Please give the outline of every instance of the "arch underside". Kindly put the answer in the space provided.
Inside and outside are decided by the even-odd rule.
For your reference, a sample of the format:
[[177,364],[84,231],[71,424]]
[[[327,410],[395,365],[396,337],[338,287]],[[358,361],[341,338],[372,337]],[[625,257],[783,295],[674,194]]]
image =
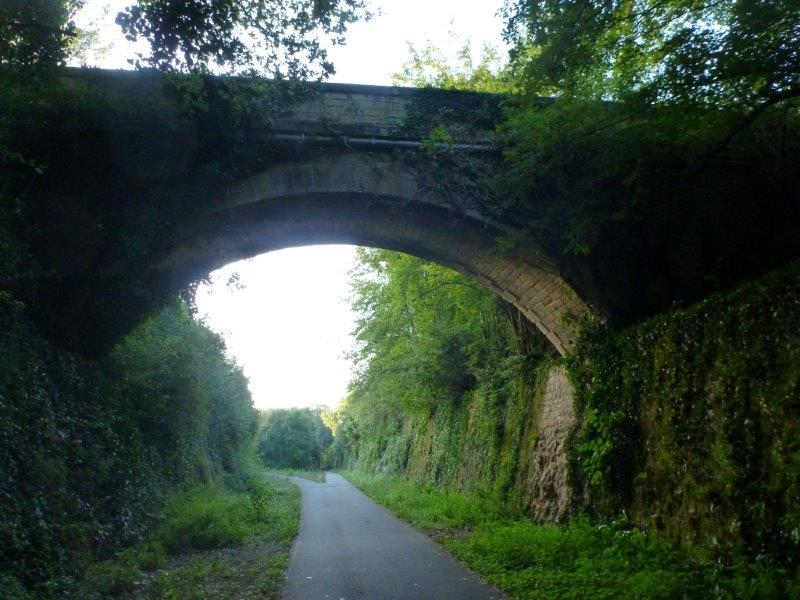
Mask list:
[[280,166],[245,181],[231,189],[202,227],[173,248],[156,266],[157,271],[178,285],[231,262],[273,250],[303,245],[337,243],[377,247],[400,251],[442,264],[474,277],[519,309],[564,355],[575,343],[578,321],[589,309],[559,275],[554,265],[539,249],[532,246],[501,251],[496,241],[503,231],[454,207],[453,201],[418,189],[412,172],[390,157],[354,153]]

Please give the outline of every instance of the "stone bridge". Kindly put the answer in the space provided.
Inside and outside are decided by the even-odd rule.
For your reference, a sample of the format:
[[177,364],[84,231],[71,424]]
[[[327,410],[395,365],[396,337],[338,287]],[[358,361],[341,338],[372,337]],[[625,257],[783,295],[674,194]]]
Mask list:
[[[576,339],[577,320],[587,312],[587,306],[560,274],[557,265],[533,242],[511,244],[498,242],[514,238],[514,224],[497,222],[492,216],[491,199],[479,180],[493,169],[497,155],[493,142],[493,125],[499,115],[499,98],[478,93],[344,84],[313,85],[268,119],[248,126],[268,135],[283,150],[269,161],[235,180],[206,183],[202,210],[177,223],[168,238],[148,263],[149,281],[172,291],[224,264],[275,249],[312,244],[345,243],[399,250],[452,267],[482,282],[520,310],[547,337],[561,354],[568,352]],[[68,78],[87,81],[121,98],[150,86],[149,95],[164,95],[158,86],[159,75],[83,70],[71,72]],[[175,146],[187,143],[183,138],[168,141]]]

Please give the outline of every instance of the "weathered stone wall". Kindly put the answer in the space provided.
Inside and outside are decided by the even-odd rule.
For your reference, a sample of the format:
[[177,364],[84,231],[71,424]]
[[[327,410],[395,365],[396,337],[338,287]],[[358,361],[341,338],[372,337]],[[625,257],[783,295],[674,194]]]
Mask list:
[[491,144],[495,139],[492,125],[474,115],[499,114],[500,96],[475,92],[347,84],[322,84],[314,88],[308,98],[295,104],[271,123],[273,130],[282,133],[304,133],[308,135],[331,135],[359,137],[390,138],[401,140],[413,140],[430,133],[415,126],[416,117],[446,113],[448,132],[455,143],[478,144]]
[[528,469],[525,488],[528,493],[528,510],[535,520],[542,522],[563,520],[569,513],[573,499],[570,484],[567,444],[575,422],[574,398],[575,391],[564,366],[558,365],[548,371],[544,391],[541,397],[541,407],[537,425],[536,443],[531,452],[531,463]]
[[363,470],[406,476],[417,482],[491,494],[511,507],[530,514],[538,521],[561,521],[568,516],[572,504],[566,445],[574,423],[573,390],[564,365],[556,364],[539,370],[533,388],[520,380],[510,386],[511,393],[499,407],[496,396],[476,390],[466,404],[457,407],[443,406],[430,415],[404,415],[387,408],[383,413],[375,411],[376,421],[370,425],[380,432],[376,436],[373,431],[361,445],[349,466]]
[[758,557],[797,563],[800,553],[800,263],[796,261],[782,269],[684,309],[671,311],[619,332],[600,332],[586,337],[573,364],[581,385],[578,391],[579,420],[574,449],[577,483],[582,484],[581,497],[588,499],[588,509],[602,517],[616,518],[624,509],[634,523],[703,556]]

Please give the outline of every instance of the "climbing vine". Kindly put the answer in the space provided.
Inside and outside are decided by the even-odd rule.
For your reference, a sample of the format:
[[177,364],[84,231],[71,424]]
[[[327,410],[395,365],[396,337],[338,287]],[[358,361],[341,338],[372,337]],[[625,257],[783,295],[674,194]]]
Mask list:
[[615,334],[601,327],[589,328],[569,365],[578,390],[577,405],[583,420],[571,452],[577,483],[589,495],[591,509],[608,518],[624,510],[642,526],[653,529],[700,554],[730,556],[741,552],[751,557],[762,555],[795,568],[800,544],[800,436],[800,264],[796,263],[728,293],[711,297],[691,307],[667,313]]

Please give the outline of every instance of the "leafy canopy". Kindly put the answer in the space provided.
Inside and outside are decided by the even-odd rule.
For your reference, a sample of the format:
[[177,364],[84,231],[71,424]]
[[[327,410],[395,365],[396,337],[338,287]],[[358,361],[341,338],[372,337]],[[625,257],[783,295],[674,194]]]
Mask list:
[[232,72],[252,72],[279,77],[286,76],[293,77],[326,76],[333,73],[333,66],[327,58],[327,45],[342,44],[347,25],[367,15],[363,0],[195,0],[140,0],[117,15],[117,21],[129,40],[146,39],[150,45],[150,55],[137,57],[136,66],[148,66],[163,70],[175,70],[193,72],[219,71]]
[[512,340],[507,317],[494,294],[468,277],[452,270],[411,256],[385,250],[358,249],[358,265],[351,276],[352,308],[358,316],[355,333],[359,348],[350,356],[357,370],[351,385],[350,403],[358,403],[359,399],[425,412],[439,404],[457,404],[474,388],[485,371],[508,359],[515,363],[519,358]]
[[531,92],[547,95],[560,94],[619,100],[635,98],[639,101],[666,103],[692,103],[715,106],[753,106],[800,94],[800,1],[790,0],[508,0],[504,8],[507,24],[505,35],[515,48],[513,53],[518,72],[526,78]]
[[[409,42],[408,46],[410,57],[400,72],[393,74],[392,79],[393,84],[417,87],[433,87],[443,89],[468,90],[491,93],[507,92],[513,90],[513,82],[505,62],[497,49],[489,45],[483,45],[477,63],[473,57],[472,45],[469,39],[461,42],[456,53],[455,62],[448,60],[443,51],[429,42],[420,49]],[[455,42],[460,42],[456,36],[452,36]]]
[[320,409],[306,409],[292,408],[273,410],[267,413],[264,425],[259,433],[258,452],[265,466],[278,468],[319,469],[322,465],[323,454],[333,441],[332,431],[323,422]]
[[84,0],[4,0],[0,5],[0,64],[18,68],[41,64],[46,65],[59,64],[65,60],[70,49],[71,43],[77,36],[77,29],[73,21],[75,14],[84,5]]

